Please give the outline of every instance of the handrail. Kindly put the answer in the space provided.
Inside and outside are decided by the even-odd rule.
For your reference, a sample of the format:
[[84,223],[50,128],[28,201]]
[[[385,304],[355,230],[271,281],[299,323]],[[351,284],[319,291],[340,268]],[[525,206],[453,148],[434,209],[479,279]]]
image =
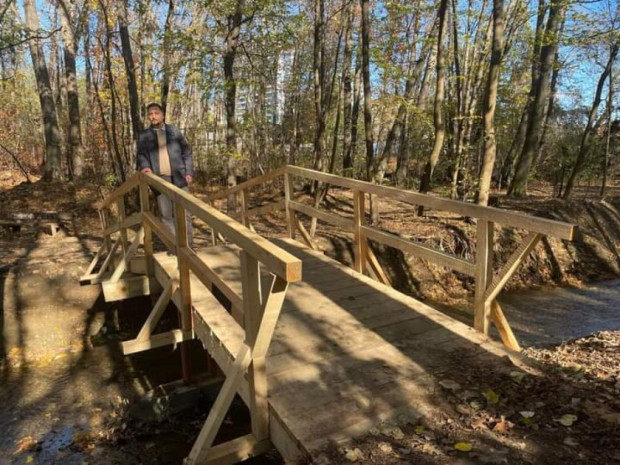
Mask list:
[[301,261],[289,253],[281,249],[266,239],[244,227],[236,221],[188,193],[150,173],[140,175],[148,185],[169,196],[177,203],[181,204],[194,215],[204,221],[217,232],[223,235],[265,265],[270,271],[288,282],[296,282],[301,280]]
[[275,170],[254,178],[232,187],[226,189],[208,196],[209,202],[220,199],[225,198],[236,193],[264,183],[277,178],[285,173],[287,169],[287,166],[283,166]]
[[140,173],[136,172],[119,187],[106,197],[98,206],[99,210],[109,206],[115,201],[130,191],[138,185]]
[[413,205],[420,205],[430,208],[448,211],[497,223],[512,227],[525,229],[542,234],[554,236],[570,241],[574,239],[575,231],[575,225],[553,220],[529,216],[521,213],[507,211],[492,207],[488,207],[455,200],[439,198],[428,194],[422,194],[386,186],[382,186],[365,181],[361,181],[290,165],[286,165],[286,173],[338,186],[359,190],[363,192],[387,197]]

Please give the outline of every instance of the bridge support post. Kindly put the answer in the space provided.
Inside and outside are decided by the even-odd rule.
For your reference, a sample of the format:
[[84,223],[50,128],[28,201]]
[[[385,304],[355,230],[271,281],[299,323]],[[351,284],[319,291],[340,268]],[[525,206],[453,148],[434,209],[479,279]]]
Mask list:
[[493,260],[493,241],[494,223],[487,220],[479,219],[477,227],[476,263],[475,282],[475,300],[474,323],[475,329],[488,336],[490,309],[490,303],[485,298],[485,294],[488,284],[491,280],[493,275],[493,270],[492,266]]
[[[186,217],[186,209],[180,202],[174,201],[175,215],[175,224],[176,234],[175,236],[179,278],[179,285],[181,297],[180,319],[181,331],[191,331],[192,327],[191,314],[190,270],[187,261],[183,259],[184,255],[183,252],[188,250],[188,245]],[[188,342],[180,343],[183,378],[184,384],[189,384],[191,377],[191,371],[190,356]]]

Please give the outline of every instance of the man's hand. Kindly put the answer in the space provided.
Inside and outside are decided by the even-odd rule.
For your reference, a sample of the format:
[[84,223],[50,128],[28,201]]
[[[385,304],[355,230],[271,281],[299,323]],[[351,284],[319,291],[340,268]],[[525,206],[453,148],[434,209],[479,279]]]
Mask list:
[[153,171],[150,168],[146,167],[141,169],[141,173],[150,173]]
[[192,183],[193,179],[194,178],[190,175],[186,175],[185,178],[187,185],[190,185]]

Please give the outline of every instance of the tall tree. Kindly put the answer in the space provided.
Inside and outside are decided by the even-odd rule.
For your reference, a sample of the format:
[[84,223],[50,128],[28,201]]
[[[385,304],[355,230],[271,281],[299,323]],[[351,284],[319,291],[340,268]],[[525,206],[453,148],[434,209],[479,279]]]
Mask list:
[[527,182],[534,158],[537,152],[540,141],[545,112],[545,108],[549,98],[551,86],[550,78],[553,70],[554,60],[559,41],[559,31],[565,13],[567,9],[569,0],[556,0],[550,4],[542,42],[540,46],[540,66],[538,71],[535,75],[536,80],[533,87],[534,97],[530,105],[524,144],[517,165],[515,174],[508,191],[509,196],[519,197],[527,194]]
[[133,140],[136,140],[143,128],[140,113],[140,108],[137,83],[135,71],[136,67],[134,61],[133,54],[128,26],[129,22],[128,17],[127,2],[123,1],[118,2],[118,17],[119,33],[121,41],[122,54],[127,80],[127,90],[129,98]]
[[483,205],[487,205],[488,201],[492,174],[495,162],[496,152],[495,114],[498,86],[502,56],[504,48],[503,38],[505,25],[505,13],[503,0],[494,0],[493,5],[493,41],[490,66],[488,75],[487,86],[483,108],[484,134],[484,152],[479,182],[477,198],[477,203]]
[[[436,79],[435,101],[433,114],[434,118],[435,136],[433,148],[425,168],[419,190],[422,194],[428,192],[431,188],[432,177],[442,149],[445,137],[445,124],[443,114],[443,107],[445,92],[445,68],[444,45],[446,30],[448,11],[448,0],[440,0],[439,11],[438,15],[439,23],[437,38]],[[418,207],[418,214],[422,216],[424,208],[421,206]]]
[[605,82],[610,74],[619,49],[618,43],[614,43],[611,47],[607,63],[599,78],[593,102],[588,116],[588,120],[581,139],[580,148],[574,165],[564,191],[563,198],[568,199],[572,192],[576,180],[583,169],[588,154],[591,150],[591,141],[595,126],[595,122],[599,106],[601,102],[601,96]]
[[43,171],[43,176],[46,181],[56,181],[64,178],[60,163],[61,155],[61,132],[59,127],[55,101],[45,57],[39,35],[40,23],[34,0],[24,0],[25,22],[27,28],[31,34],[35,34],[35,37],[29,40],[29,45],[37,86],[44,127],[45,145],[45,159]]
[[[83,173],[83,150],[81,130],[80,104],[77,85],[76,59],[83,12],[79,13],[74,2],[63,0],[57,0],[59,9],[62,27],[63,50],[66,86],[67,91],[68,123],[67,139],[68,145],[68,173],[70,178],[80,178]],[[83,10],[87,8],[87,2],[82,5]]]
[[366,179],[371,180],[371,171],[374,159],[373,133],[372,122],[372,101],[370,75],[370,13],[369,0],[360,0],[361,6],[361,32],[362,54],[362,73],[364,93],[364,119],[365,135],[366,157]]

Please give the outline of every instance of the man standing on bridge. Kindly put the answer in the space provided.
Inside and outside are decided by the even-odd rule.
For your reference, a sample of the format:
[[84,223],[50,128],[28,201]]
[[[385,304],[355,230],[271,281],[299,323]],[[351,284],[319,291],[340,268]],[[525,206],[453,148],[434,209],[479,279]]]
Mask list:
[[[186,139],[178,127],[166,124],[163,108],[159,103],[150,103],[147,107],[147,113],[151,126],[141,133],[138,143],[137,154],[137,169],[143,173],[153,173],[187,192],[194,176],[193,159],[191,149]],[[163,222],[174,235],[175,229],[173,218],[174,207],[171,199],[165,194],[157,193],[157,202]],[[188,241],[189,246],[192,247],[193,243],[191,216],[188,211],[186,218]]]

